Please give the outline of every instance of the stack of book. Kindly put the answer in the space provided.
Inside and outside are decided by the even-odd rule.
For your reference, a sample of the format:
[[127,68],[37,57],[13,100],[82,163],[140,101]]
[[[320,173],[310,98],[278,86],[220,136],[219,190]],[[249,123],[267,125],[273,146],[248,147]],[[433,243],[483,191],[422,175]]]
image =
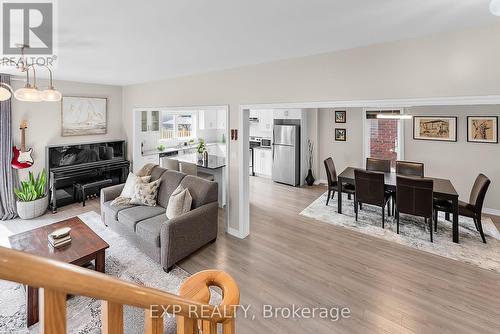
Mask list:
[[63,228],[55,231],[49,234],[48,239],[49,243],[52,247],[57,248],[62,247],[71,243],[70,228]]

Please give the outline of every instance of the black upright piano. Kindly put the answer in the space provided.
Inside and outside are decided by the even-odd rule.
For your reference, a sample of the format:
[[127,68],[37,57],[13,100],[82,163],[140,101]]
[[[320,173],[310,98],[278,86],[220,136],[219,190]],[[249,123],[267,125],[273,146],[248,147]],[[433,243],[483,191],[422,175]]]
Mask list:
[[[75,186],[79,186],[87,184],[105,184],[108,186],[125,182],[129,172],[130,163],[126,159],[126,143],[123,139],[116,141],[111,141],[65,145],[52,145],[46,147],[46,159],[49,178],[50,202],[50,206],[53,212],[56,212],[57,208],[74,202],[78,199],[75,195]],[[99,189],[95,189],[96,193],[98,194]]]

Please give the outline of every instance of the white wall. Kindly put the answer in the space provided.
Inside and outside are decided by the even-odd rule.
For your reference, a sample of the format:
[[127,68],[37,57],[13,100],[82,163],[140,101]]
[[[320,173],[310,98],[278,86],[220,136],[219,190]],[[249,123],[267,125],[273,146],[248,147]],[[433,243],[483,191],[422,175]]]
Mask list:
[[[238,106],[262,103],[298,102],[431,97],[495,95],[500,93],[500,43],[496,42],[500,33],[500,23],[471,30],[440,34],[422,38],[394,42],[327,54],[286,60],[251,66],[124,87],[123,121],[127,137],[131,143],[132,129],[132,108],[147,105],[178,106],[228,104],[230,108],[230,128],[238,128],[240,114]],[[238,219],[239,197],[238,170],[238,144],[234,141],[230,141],[230,227],[240,229]],[[362,159],[346,153],[344,163],[353,163]],[[363,128],[356,128],[354,123],[347,133],[349,139],[355,130],[361,132]],[[340,145],[348,146],[349,142]]]
[[[26,133],[26,148],[33,148],[34,165],[27,169],[19,170],[20,179],[25,178],[29,170],[36,174],[45,166],[45,146],[53,144],[69,144],[94,141],[102,141],[118,139],[125,139],[122,123],[122,88],[118,86],[89,84],[64,81],[56,81],[53,85],[66,96],[107,97],[107,134],[103,135],[61,137],[61,102],[21,102],[12,97],[12,131],[14,144],[20,147],[20,135],[19,126],[22,120],[27,120],[28,126]],[[13,77],[12,83],[14,90],[24,85],[24,81],[17,80]],[[48,86],[45,81],[39,79],[38,86],[43,87]],[[129,159],[132,155],[129,150]]]

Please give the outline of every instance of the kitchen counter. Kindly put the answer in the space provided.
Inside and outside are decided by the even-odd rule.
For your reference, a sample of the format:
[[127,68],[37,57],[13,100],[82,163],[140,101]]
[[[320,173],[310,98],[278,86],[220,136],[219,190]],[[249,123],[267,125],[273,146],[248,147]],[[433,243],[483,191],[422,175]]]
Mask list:
[[270,150],[273,148],[269,147],[265,147],[258,146],[254,147],[253,148],[253,149],[258,150]]
[[185,154],[169,157],[170,159],[174,159],[180,162],[186,162],[190,163],[195,164],[199,167],[210,169],[218,169],[222,168],[226,166],[226,161],[225,157],[213,155],[208,154],[208,161],[198,160],[198,156],[197,153],[192,153],[188,154]]
[[197,147],[197,145],[187,145],[189,146],[175,147],[170,147],[165,149],[161,151],[156,149],[154,150],[149,150],[143,151],[142,155],[145,156],[154,155],[158,155],[164,153],[171,153],[178,152],[183,150],[192,149]]

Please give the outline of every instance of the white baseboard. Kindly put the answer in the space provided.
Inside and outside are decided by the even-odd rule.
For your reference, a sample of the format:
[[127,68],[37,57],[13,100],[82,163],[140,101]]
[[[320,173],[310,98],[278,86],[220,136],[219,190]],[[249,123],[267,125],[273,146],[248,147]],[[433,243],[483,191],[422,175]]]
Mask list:
[[247,237],[249,235],[242,235],[242,233],[238,230],[231,227],[228,227],[227,233],[231,235],[240,239],[243,239]]
[[314,183],[315,185],[326,184],[328,183],[327,180],[316,180]]
[[500,210],[496,209],[487,208],[483,208],[483,212],[491,215],[500,216]]

